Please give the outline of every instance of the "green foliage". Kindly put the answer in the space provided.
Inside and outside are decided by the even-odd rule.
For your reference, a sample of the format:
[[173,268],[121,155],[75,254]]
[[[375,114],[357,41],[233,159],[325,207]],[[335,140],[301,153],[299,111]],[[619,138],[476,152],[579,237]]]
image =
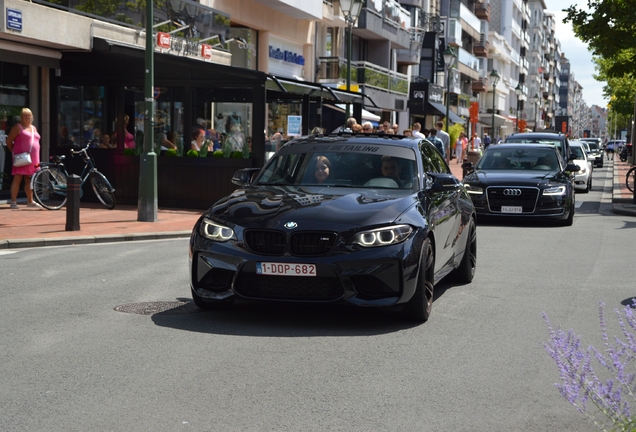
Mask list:
[[195,150],[191,149],[186,154],[187,157],[199,157],[199,152]]
[[207,157],[210,143],[208,140],[205,140],[201,147],[201,148],[199,151],[199,157]]
[[243,157],[243,152],[238,150],[232,153],[232,158],[242,159]]
[[123,155],[131,156],[135,156],[136,154],[136,149],[132,148],[125,148],[123,151]]
[[450,145],[452,149],[454,149],[456,144],[457,139],[458,139],[461,132],[465,130],[462,124],[456,123],[457,124],[453,124],[449,129],[448,132],[450,136]]
[[165,151],[165,156],[172,157],[176,157],[178,156],[177,151],[176,149],[169,149]]
[[219,149],[213,152],[212,157],[217,158],[224,158],[223,151]]
[[588,45],[593,55],[612,61],[606,71],[608,76],[615,77],[630,75],[636,66],[636,32],[633,25],[636,21],[636,9],[632,0],[596,0],[587,2],[588,7],[584,9],[573,5],[566,9],[567,15],[563,22],[570,22],[577,37]]

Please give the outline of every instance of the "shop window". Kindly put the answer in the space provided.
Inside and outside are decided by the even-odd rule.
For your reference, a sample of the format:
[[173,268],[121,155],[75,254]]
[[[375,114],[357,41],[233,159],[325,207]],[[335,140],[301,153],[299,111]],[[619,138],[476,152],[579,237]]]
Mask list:
[[59,111],[58,109],[59,129],[57,147],[74,148],[82,147],[90,143],[94,147],[98,147],[102,138],[102,134],[107,128],[104,115],[104,96],[105,88],[97,86],[59,86],[58,91]]
[[[7,135],[14,124],[19,122],[22,108],[28,107],[29,94],[28,89],[29,70],[28,66],[4,62],[0,62],[0,145],[4,144]],[[39,126],[38,118],[34,121]],[[2,166],[0,166],[0,171],[2,171]]]
[[247,46],[234,42],[227,43],[227,49],[232,53],[231,65],[234,67],[239,67],[251,70],[257,70],[257,59],[258,31],[242,27],[232,27],[229,32],[230,38],[240,38],[246,42]]
[[268,105],[268,116],[267,120],[268,130],[268,137],[273,136],[276,132],[283,134],[283,139],[287,139],[291,138],[287,135],[288,127],[288,116],[302,116],[302,106],[300,102],[290,101],[270,101]]
[[[241,152],[243,157],[248,157],[251,151],[252,133],[252,120],[253,110],[252,103],[230,102],[215,102],[212,96],[212,91],[200,91],[195,94],[193,116],[195,122],[191,129],[203,128],[206,132],[206,139],[212,144],[212,151],[222,150],[227,158],[230,153]],[[192,140],[192,135],[189,142]]]

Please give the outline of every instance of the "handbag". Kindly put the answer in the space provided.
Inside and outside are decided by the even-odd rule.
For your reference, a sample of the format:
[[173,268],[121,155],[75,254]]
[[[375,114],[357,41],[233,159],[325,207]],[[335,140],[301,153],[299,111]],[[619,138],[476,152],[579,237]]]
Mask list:
[[24,166],[32,164],[31,154],[31,150],[33,146],[35,132],[35,128],[36,127],[32,126],[32,133],[31,144],[28,152],[17,153],[13,155],[13,167],[19,167]]

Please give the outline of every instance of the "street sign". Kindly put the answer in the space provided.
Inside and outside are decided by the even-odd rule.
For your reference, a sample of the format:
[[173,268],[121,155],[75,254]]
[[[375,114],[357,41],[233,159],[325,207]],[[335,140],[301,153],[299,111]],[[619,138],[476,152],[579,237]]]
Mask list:
[[19,10],[10,8],[6,8],[6,25],[7,29],[18,31],[22,32],[22,24],[23,26],[22,17],[22,12]]

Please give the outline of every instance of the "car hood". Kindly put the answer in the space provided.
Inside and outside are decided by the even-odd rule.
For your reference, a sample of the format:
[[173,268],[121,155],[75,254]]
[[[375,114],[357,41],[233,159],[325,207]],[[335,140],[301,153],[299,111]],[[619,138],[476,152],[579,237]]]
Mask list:
[[531,171],[478,171],[470,174],[463,180],[468,183],[476,182],[489,185],[507,185],[530,186],[537,186],[548,181],[556,176],[557,172]]
[[405,211],[417,202],[417,195],[410,191],[396,191],[386,192],[370,189],[357,189],[313,187],[294,188],[290,187],[271,187],[241,188],[214,204],[206,213],[213,219],[247,227],[277,229],[289,222],[295,222],[299,229],[320,229],[341,230],[364,226],[379,225],[393,222]]

